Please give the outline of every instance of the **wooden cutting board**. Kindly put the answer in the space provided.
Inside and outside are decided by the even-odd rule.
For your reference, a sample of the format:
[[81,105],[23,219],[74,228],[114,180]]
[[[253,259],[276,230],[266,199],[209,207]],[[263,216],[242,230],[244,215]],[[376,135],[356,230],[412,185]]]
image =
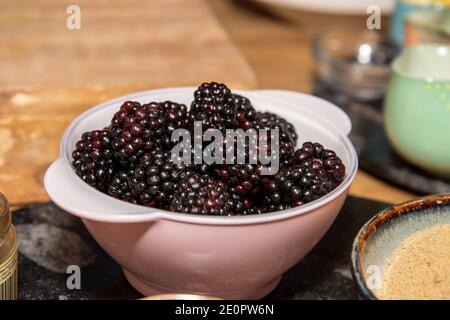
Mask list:
[[165,0],[97,1],[79,0],[75,2],[80,7],[81,29],[70,30],[65,26],[69,14],[65,12],[72,1],[45,0],[37,1],[3,0],[0,12],[0,134],[0,192],[5,193],[13,206],[47,199],[42,183],[43,176],[47,167],[59,155],[59,140],[65,127],[79,114],[98,102],[133,91],[172,86],[197,85],[204,81],[222,81],[236,88],[254,88],[256,84],[252,70],[229,39],[204,0]]

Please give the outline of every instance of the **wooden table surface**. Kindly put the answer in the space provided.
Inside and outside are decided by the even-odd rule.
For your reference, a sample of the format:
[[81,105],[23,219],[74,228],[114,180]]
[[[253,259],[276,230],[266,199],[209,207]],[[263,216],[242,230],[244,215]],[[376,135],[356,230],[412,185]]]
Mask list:
[[[362,18],[330,16],[259,9],[248,6],[245,1],[207,0],[178,0],[126,1],[114,0],[95,2],[84,0],[76,1],[81,8],[82,30],[65,29],[66,9],[71,1],[44,0],[39,2],[28,0],[4,0],[0,13],[0,105],[0,191],[6,194],[14,206],[48,200],[42,185],[43,174],[50,163],[58,157],[60,136],[67,124],[80,113],[100,101],[129,92],[166,86],[195,85],[205,80],[223,81],[236,88],[280,88],[310,92],[314,79],[314,64],[309,48],[312,37],[321,27],[339,25],[363,27],[366,21]],[[400,202],[414,196],[379,181],[360,171],[350,193],[354,195],[389,202]]]
[[77,0],[81,15],[81,30],[70,30],[66,28],[67,8],[74,1],[64,0],[3,0],[0,13],[0,191],[6,194],[11,204],[16,205],[48,200],[43,185],[43,176],[49,164],[59,156],[59,141],[65,127],[79,114],[99,102],[128,93],[154,88],[181,86],[197,86],[205,80],[213,79],[241,88],[254,88],[256,84],[253,72],[216,19],[210,7],[202,0],[107,0],[101,1]]

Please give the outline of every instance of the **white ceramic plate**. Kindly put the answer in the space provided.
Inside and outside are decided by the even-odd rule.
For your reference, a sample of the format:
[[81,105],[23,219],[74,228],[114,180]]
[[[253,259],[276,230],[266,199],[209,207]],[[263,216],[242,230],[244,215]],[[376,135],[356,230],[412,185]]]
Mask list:
[[303,10],[317,12],[339,14],[347,14],[364,15],[369,5],[376,5],[380,7],[382,14],[389,14],[393,11],[395,4],[395,0],[255,0],[253,1],[262,2],[270,5],[286,7],[290,9]]

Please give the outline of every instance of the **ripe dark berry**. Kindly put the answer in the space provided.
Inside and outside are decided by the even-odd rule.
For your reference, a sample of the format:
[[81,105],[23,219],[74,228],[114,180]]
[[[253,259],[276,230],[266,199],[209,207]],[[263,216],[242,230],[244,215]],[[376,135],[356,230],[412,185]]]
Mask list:
[[[274,177],[269,179],[271,182],[265,182],[266,188],[264,199],[264,212],[268,212],[277,211],[282,206],[286,208],[293,207],[299,204],[307,203],[317,199],[332,190],[328,190],[329,185],[328,180],[325,174],[314,172],[313,169],[303,166],[293,166],[282,170]],[[273,183],[275,187],[270,185]]]
[[263,212],[275,211],[280,209],[280,205],[286,207],[295,207],[315,200],[325,195],[335,189],[343,180],[345,176],[345,168],[340,158],[332,151],[324,148],[321,144],[317,143],[305,142],[302,147],[296,151],[291,166],[284,168],[273,177],[265,177],[262,182],[264,193]]
[[138,203],[138,198],[133,194],[128,182],[129,178],[134,174],[132,172],[120,171],[115,174],[110,183],[108,187],[107,193],[112,196],[118,199],[133,203]]
[[160,103],[154,102],[142,105],[138,102],[126,101],[114,116],[111,123],[112,146],[114,151],[114,158],[124,167],[133,166],[139,158],[145,153],[157,149],[170,150],[174,144],[171,140],[171,136],[173,131],[178,128],[186,128],[188,120],[187,113],[187,106],[168,101]]
[[152,152],[145,154],[140,158],[135,166],[127,170],[127,183],[131,193],[138,203],[146,206],[155,207],[163,209],[167,209],[171,203],[182,174],[190,172],[188,167],[182,163],[172,159],[169,151],[153,150]]
[[217,166],[213,174],[217,178],[221,180],[226,183],[229,188],[233,188],[236,193],[243,195],[258,195],[261,191],[261,178],[260,165],[246,164],[233,164],[229,165],[221,165]]
[[277,128],[288,133],[290,136],[295,146],[297,142],[298,137],[294,126],[289,122],[285,119],[273,113],[267,112],[258,112],[256,117],[263,127],[272,128]]
[[236,187],[228,187],[229,200],[230,206],[230,215],[243,215],[258,214],[262,213],[261,208],[261,193],[259,190],[259,188],[257,193],[251,193],[244,191],[241,185]]
[[96,130],[84,133],[81,139],[76,143],[76,147],[72,154],[73,159],[72,164],[75,171],[85,182],[101,191],[106,191],[109,183],[111,180],[115,172],[115,166],[112,159],[111,134],[109,129],[102,130]]
[[180,182],[175,192],[172,202],[170,206],[170,210],[178,212],[205,215],[228,215],[230,206],[229,206],[227,189],[224,183],[208,176],[204,176],[197,174],[193,174],[191,175],[186,175]]
[[319,143],[305,142],[302,147],[295,152],[293,160],[293,165],[301,165],[311,167],[316,172],[324,172],[329,180],[335,187],[341,183],[345,176],[345,167],[341,160],[334,151],[325,148]]
[[[278,129],[278,145],[277,145],[279,157],[279,163],[282,168],[287,166],[291,163],[294,153],[295,143],[297,136],[294,129],[292,125],[282,118],[272,113],[265,112],[263,113],[258,113],[254,122],[254,127],[259,133],[259,129]],[[267,149],[268,154],[273,155],[271,152],[271,140],[272,132],[267,130]],[[261,146],[258,147],[261,149]]]
[[194,100],[191,105],[191,108],[189,112],[189,119],[192,127],[194,121],[202,121],[202,125],[204,131],[210,128],[218,129],[224,132],[228,128],[236,128],[237,124],[236,115],[237,117],[236,107],[233,96],[229,88],[222,84],[214,82],[209,83],[203,83],[194,93]]
[[247,130],[253,127],[253,123],[256,117],[257,113],[250,101],[250,100],[245,97],[235,94],[232,95],[233,102],[236,108],[237,116],[236,114],[236,119],[238,123],[238,126],[244,130]]

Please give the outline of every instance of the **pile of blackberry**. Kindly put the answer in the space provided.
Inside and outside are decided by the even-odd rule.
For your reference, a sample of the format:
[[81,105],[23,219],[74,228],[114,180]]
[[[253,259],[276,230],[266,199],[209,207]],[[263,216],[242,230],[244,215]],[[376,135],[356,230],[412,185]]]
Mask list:
[[[248,98],[235,94],[224,84],[212,82],[202,84],[195,92],[190,108],[182,104],[169,101],[143,104],[133,101],[125,101],[112,119],[108,127],[84,133],[78,141],[72,154],[73,159],[72,166],[77,175],[91,186],[118,199],[141,205],[190,214],[227,216],[259,214],[287,209],[316,200],[336,188],[345,178],[345,166],[334,151],[326,149],[319,143],[305,142],[300,149],[295,150],[298,138],[294,126],[284,118],[269,112],[257,112]],[[229,129],[256,130],[267,129],[269,137],[265,145],[258,144],[258,151],[263,150],[274,157],[270,135],[270,129],[278,129],[278,152],[280,168],[274,175],[262,175],[263,165],[250,151],[251,141],[246,141],[244,153],[246,163],[222,164],[184,164],[170,151],[179,141],[172,141],[173,130],[181,128],[188,130],[194,137],[194,121],[202,121],[202,130],[217,129],[224,133]],[[223,151],[231,147],[224,142]]]

